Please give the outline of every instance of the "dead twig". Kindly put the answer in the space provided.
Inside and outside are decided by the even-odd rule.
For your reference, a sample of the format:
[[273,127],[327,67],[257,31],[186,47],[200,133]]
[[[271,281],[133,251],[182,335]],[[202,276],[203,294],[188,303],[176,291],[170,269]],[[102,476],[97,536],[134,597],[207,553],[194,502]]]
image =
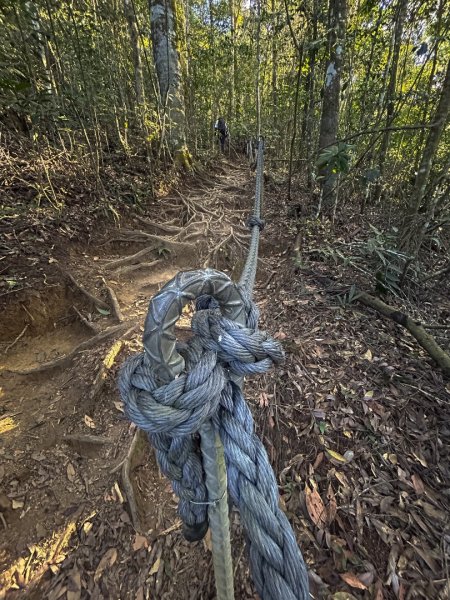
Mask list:
[[149,269],[154,267],[158,264],[162,262],[162,259],[157,259],[157,260],[150,262],[143,262],[133,265],[123,267],[117,271],[118,275],[122,275],[130,273],[144,268]]
[[155,250],[155,246],[149,246],[138,252],[132,255],[111,261],[104,266],[104,270],[114,270],[122,266],[126,265],[130,263],[138,262],[144,256]]
[[121,474],[124,489],[127,499],[129,507],[131,519],[134,527],[137,532],[141,532],[141,524],[134,492],[133,486],[130,478],[132,461],[139,449],[139,445],[147,441],[143,430],[137,429],[135,433],[128,452],[123,462]]
[[119,323],[123,322],[124,318],[122,313],[120,307],[117,297],[113,289],[112,288],[107,286],[106,288],[109,298],[113,315],[119,322]]
[[[122,340],[118,340],[112,345],[101,364],[93,383],[89,396],[91,401],[95,399],[98,396],[104,385],[107,377],[108,372],[112,367],[124,344]],[[132,327],[128,333],[136,328]]]
[[72,307],[74,311],[80,320],[85,326],[87,328],[92,332],[97,335],[98,331],[98,330],[96,326],[81,314],[81,312],[77,309],[75,305],[72,306]]
[[60,267],[62,274],[66,276],[77,290],[91,301],[96,306],[105,310],[109,310],[109,307],[107,303],[93,295],[81,284],[77,282],[74,278],[69,272],[65,271]]
[[12,342],[5,348],[4,353],[5,354],[21,339],[27,330],[29,326],[27,323],[21,332],[15,339],[13,342]]

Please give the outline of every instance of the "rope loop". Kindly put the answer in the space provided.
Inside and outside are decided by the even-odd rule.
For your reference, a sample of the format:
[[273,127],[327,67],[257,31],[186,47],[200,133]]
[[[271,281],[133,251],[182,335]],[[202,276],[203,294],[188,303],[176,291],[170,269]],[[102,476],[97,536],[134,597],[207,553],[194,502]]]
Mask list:
[[[178,511],[183,521],[183,533],[189,541],[202,540],[208,528],[207,508],[213,501],[207,495],[197,433],[204,422],[210,420],[222,440],[227,468],[229,495],[239,510],[248,539],[251,569],[257,591],[263,600],[305,600],[309,598],[306,568],[288,520],[278,505],[278,487],[263,444],[255,434],[252,414],[243,396],[239,381],[242,376],[265,372],[274,364],[280,363],[284,356],[280,343],[258,329],[258,311],[245,287],[237,286],[221,273],[209,271],[180,274],[165,286],[151,302],[144,335],[145,351],[126,362],[118,378],[126,416],[147,433],[154,447],[161,470],[172,482],[173,489],[180,499]],[[173,328],[185,302],[194,299],[197,309],[192,319],[193,337],[186,342],[176,343]]]

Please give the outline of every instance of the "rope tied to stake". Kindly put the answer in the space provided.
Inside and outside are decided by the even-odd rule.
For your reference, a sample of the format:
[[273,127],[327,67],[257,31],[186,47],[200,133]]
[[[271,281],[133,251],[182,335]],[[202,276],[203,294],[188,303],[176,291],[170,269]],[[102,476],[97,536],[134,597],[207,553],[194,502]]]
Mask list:
[[[122,368],[119,378],[119,387],[127,417],[148,434],[156,452],[161,471],[171,480],[174,491],[180,499],[178,511],[183,521],[185,537],[190,540],[202,539],[208,528],[208,500],[201,459],[195,435],[205,421],[211,420],[223,443],[228,477],[228,489],[232,502],[237,506],[248,539],[251,570],[257,591],[263,600],[306,600],[309,596],[306,569],[289,522],[279,506],[278,487],[263,444],[254,433],[253,417],[236,380],[245,375],[264,372],[283,360],[283,350],[279,343],[257,328],[258,310],[246,293],[223,274],[207,269],[212,279],[205,278],[204,272],[179,273],[151,302],[158,304],[158,296],[170,294],[169,302],[192,300],[189,281],[201,274],[202,291],[197,295],[196,312],[192,319],[193,336],[188,342],[175,344],[176,351],[182,358],[185,368],[173,379],[158,374],[153,356],[154,349],[150,348],[128,360]],[[226,285],[241,299],[241,323],[224,315],[224,303],[217,300]],[[160,314],[162,328],[167,327],[167,302]],[[210,294],[211,280],[221,276],[220,285],[216,285],[217,294]],[[239,311],[227,290],[226,295],[235,313]]]

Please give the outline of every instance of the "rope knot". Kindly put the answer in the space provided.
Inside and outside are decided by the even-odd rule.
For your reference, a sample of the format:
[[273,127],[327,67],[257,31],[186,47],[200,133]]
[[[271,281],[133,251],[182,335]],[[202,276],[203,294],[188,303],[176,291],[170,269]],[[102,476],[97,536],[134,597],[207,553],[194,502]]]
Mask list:
[[265,332],[240,326],[235,322],[223,317],[219,309],[211,309],[197,312],[192,319],[192,329],[205,349],[217,353],[218,358],[225,368],[239,376],[265,372],[275,363],[280,363],[285,357],[280,343],[270,338]]
[[254,215],[253,215],[248,218],[248,219],[246,223],[247,227],[251,230],[254,226],[258,227],[260,231],[264,231],[263,230],[265,226],[265,221],[262,219]]
[[197,343],[183,345],[180,349],[191,369],[168,383],[160,385],[153,374],[148,356],[144,353],[137,355],[125,363],[120,376],[120,393],[125,402],[125,412],[128,418],[141,428],[151,434],[165,434],[173,437],[191,435],[197,432],[203,422],[211,418],[217,410],[222,390],[225,384],[225,376],[223,368],[218,364],[215,352],[199,349]]

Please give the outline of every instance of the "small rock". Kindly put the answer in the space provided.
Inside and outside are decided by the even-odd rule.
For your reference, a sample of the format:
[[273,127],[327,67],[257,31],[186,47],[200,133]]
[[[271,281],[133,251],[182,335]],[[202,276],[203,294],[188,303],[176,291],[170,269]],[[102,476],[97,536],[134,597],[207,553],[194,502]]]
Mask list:
[[46,528],[41,524],[43,523],[37,523],[36,527],[35,528],[38,539],[42,539],[46,537],[47,536],[47,532]]

